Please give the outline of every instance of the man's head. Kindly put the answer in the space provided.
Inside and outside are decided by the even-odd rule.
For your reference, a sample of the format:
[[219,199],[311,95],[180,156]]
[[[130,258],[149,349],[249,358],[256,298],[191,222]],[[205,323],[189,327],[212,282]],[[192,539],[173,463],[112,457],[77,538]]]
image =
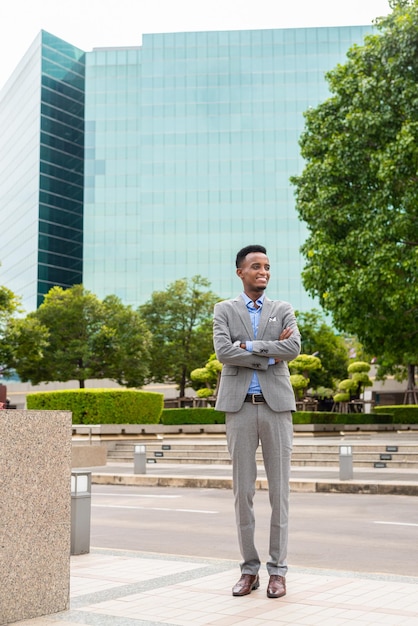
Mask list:
[[237,253],[236,258],[236,266],[237,270],[241,266],[247,255],[251,253],[258,252],[266,254],[266,249],[264,246],[253,244],[254,245],[249,245],[243,248]]
[[239,251],[236,257],[236,273],[242,280],[245,293],[254,300],[262,294],[267,286],[270,276],[270,264],[267,256],[265,247],[260,245],[249,245]]

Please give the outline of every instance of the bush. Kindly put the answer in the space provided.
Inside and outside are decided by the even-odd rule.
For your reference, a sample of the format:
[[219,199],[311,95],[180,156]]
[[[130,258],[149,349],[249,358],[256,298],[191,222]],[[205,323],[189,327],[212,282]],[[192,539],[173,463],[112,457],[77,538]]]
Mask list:
[[340,413],[320,411],[320,412],[301,411],[293,413],[293,423],[296,424],[388,424],[392,423],[393,417],[391,414],[382,412],[378,415],[361,413]]
[[206,387],[204,387],[202,388],[197,390],[196,393],[197,397],[202,398],[208,398],[214,395],[214,390]]
[[[347,413],[298,411],[293,414],[293,424],[385,424],[392,423],[393,416],[387,413],[378,415],[358,413]],[[225,414],[216,410],[210,406],[206,408],[184,408],[164,409],[162,413],[161,422],[166,425],[199,424],[225,424]]]
[[386,413],[390,412],[393,416],[393,423],[418,424],[418,405],[390,405],[386,406],[376,406],[373,408],[373,412],[380,415],[382,412]]
[[160,422],[166,425],[197,424],[225,424],[225,412],[216,411],[213,407],[198,407],[196,408],[185,408],[163,409]]
[[72,424],[136,424],[159,423],[163,405],[163,394],[136,390],[80,389],[78,390],[69,390],[31,393],[27,397],[27,408],[34,410],[67,410],[72,412]]

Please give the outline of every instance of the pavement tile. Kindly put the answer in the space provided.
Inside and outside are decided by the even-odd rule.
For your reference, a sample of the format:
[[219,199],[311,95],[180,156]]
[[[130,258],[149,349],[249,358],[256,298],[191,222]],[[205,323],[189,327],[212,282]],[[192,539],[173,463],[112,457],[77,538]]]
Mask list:
[[[95,548],[88,554],[71,557],[71,570],[70,609],[61,613],[18,622],[14,626],[147,626],[268,626],[272,624],[298,626],[418,626],[418,577],[378,575],[307,568],[291,568],[287,578],[288,593],[285,597],[275,600],[266,597],[267,573],[262,571],[260,588],[244,598],[232,597],[231,590],[237,578],[238,562]],[[332,483],[336,469],[293,468],[293,476],[302,480],[305,486],[310,481],[316,482],[320,473]],[[387,482],[388,474],[369,471],[359,470],[367,484]],[[418,485],[416,470],[409,472],[399,470],[395,473],[405,488],[412,484]],[[213,479],[217,473],[229,475],[230,469],[211,467],[207,472]],[[181,467],[181,473],[193,475],[197,468]],[[120,467],[107,467],[107,471],[120,474]],[[149,473],[157,473],[158,469],[150,468]]]
[[352,572],[291,568],[288,577],[288,593],[283,599],[270,599],[266,597],[267,574],[263,571],[260,588],[246,597],[232,597],[231,589],[236,580],[237,562],[94,548],[89,554],[71,557],[71,609],[58,614],[19,622],[14,626],[74,626],[79,623],[88,626],[230,626],[270,626],[274,623],[296,626],[309,625],[320,626],[418,626],[418,578],[394,576],[368,575]]

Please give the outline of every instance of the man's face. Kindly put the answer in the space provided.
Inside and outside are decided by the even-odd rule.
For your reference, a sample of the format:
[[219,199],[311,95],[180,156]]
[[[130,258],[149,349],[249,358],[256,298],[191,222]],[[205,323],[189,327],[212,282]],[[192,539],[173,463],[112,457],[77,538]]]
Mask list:
[[254,252],[247,255],[241,265],[236,271],[237,275],[242,279],[244,290],[247,294],[250,292],[257,292],[261,294],[267,286],[270,276],[270,266],[268,257],[264,254],[259,252]]

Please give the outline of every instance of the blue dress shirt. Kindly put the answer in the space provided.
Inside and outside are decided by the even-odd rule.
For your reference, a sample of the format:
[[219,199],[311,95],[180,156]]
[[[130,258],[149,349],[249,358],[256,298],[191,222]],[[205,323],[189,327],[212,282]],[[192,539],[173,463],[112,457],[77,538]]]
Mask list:
[[[243,298],[250,316],[250,318],[255,338],[256,338],[264,300],[264,293],[255,301],[259,308],[254,307],[254,303],[244,292],[241,294]],[[256,371],[254,371],[250,385],[247,394],[261,394],[261,389]],[[252,353],[252,341],[246,341],[246,350]],[[269,365],[275,362],[273,358],[269,358]]]

